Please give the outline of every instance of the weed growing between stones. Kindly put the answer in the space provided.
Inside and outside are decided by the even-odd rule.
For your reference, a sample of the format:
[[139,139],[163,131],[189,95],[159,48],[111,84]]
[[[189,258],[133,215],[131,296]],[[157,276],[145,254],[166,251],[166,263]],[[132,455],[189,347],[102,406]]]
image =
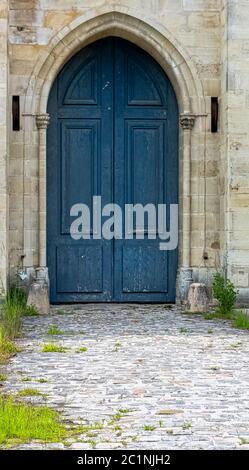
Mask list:
[[234,319],[234,312],[228,313],[230,314],[223,315],[216,311],[217,312],[210,312],[206,314],[205,313],[204,319],[207,320],[221,319],[222,320],[230,320]]
[[83,353],[88,351],[88,348],[86,347],[82,347],[78,349],[77,348],[76,353]]
[[229,344],[231,345],[227,348],[231,349],[235,349],[239,348],[244,344],[241,342],[236,342],[238,343]]
[[122,343],[119,341],[117,341],[114,346],[114,351],[116,352],[122,347]]
[[234,319],[234,326],[237,328],[244,329],[248,330],[249,328],[249,317],[246,313],[241,311],[237,313]]
[[122,413],[118,412],[119,413],[116,413],[108,423],[109,425],[113,425],[114,424],[122,418]]
[[249,444],[249,441],[245,438],[241,437],[240,440],[240,445],[245,445]]
[[181,333],[188,333],[191,331],[187,328],[180,328],[179,331]]
[[90,440],[89,442],[88,440],[89,445],[94,449],[96,448],[97,444],[98,443],[94,440]]
[[[234,327],[240,329],[249,330],[249,316],[246,312],[233,310],[233,311],[225,315],[218,312],[217,311],[212,313],[207,313],[204,317],[205,320],[212,320],[216,319],[227,320],[231,320]],[[208,330],[208,334],[211,331],[213,330]]]
[[186,422],[182,425],[182,429],[185,430],[187,430],[191,428],[192,427],[192,423],[190,422]]
[[119,409],[119,413],[124,414],[126,414],[132,411],[133,410],[131,410],[127,408],[122,408],[124,409]]
[[44,397],[48,395],[44,394],[38,390],[37,389],[27,388],[26,389],[20,390],[18,393],[18,395],[23,397],[38,396],[42,396]]
[[54,343],[46,343],[48,344],[44,344],[42,350],[43,353],[66,353],[68,349],[62,346],[58,345]]
[[152,431],[156,429],[156,426],[150,425],[144,425],[144,430],[147,431]]
[[3,374],[0,374],[0,382],[6,381],[7,380],[7,376]]
[[60,335],[64,334],[64,331],[60,330],[58,326],[56,325],[51,325],[48,331],[48,334],[51,335]]

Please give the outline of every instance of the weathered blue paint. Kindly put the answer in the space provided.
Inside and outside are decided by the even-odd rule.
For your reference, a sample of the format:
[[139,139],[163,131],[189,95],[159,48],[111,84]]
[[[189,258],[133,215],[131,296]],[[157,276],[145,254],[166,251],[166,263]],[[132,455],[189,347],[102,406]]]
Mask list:
[[161,68],[147,53],[128,42],[117,38],[107,38],[91,45],[82,50],[69,61],[58,75],[50,94],[48,109],[51,119],[48,131],[47,185],[47,260],[50,276],[52,302],[116,301],[132,302],[161,302],[174,301],[177,264],[177,250],[169,252],[159,251],[159,239],[149,240],[146,233],[144,240],[72,240],[69,231],[71,222],[70,209],[73,204],[82,202],[91,206],[93,195],[101,195],[103,205],[114,202],[123,207],[125,203],[140,204],[178,203],[178,110],[176,98],[171,83]]

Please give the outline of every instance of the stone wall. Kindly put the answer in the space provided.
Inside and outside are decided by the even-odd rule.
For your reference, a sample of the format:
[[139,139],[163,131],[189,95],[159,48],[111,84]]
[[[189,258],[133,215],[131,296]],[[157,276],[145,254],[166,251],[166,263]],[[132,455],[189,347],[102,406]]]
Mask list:
[[220,186],[224,195],[222,204],[222,208],[224,212],[223,223],[224,230],[223,239],[226,246],[224,261],[229,276],[240,290],[242,302],[249,300],[249,175],[249,42],[249,31],[248,27],[249,13],[249,2],[245,0],[229,0],[223,2],[222,14],[224,27],[223,32],[223,78],[222,82],[223,108],[223,132],[224,138],[222,148],[222,174]]
[[8,0],[0,0],[0,295],[4,292],[6,285],[6,277],[8,258],[8,237],[7,233],[8,223],[8,211],[7,180],[7,165],[8,143],[7,123],[8,121],[7,114],[8,106]]
[[[228,264],[229,272],[239,287],[248,287],[249,251],[246,237],[249,227],[246,215],[248,208],[248,174],[247,149],[249,144],[247,135],[248,99],[249,36],[247,25],[249,6],[247,1],[203,0],[93,0],[9,0],[9,58],[10,64],[9,95],[20,95],[22,115],[20,132],[14,132],[10,129],[9,177],[10,209],[9,239],[11,271],[18,266],[30,267],[39,264],[38,235],[39,218],[38,201],[38,134],[34,116],[27,110],[32,99],[30,92],[35,87],[36,67],[50,53],[51,67],[53,62],[52,44],[71,30],[72,24],[76,26],[91,17],[100,15],[105,11],[117,11],[140,19],[174,39],[174,44],[192,60],[192,69],[198,78],[200,86],[200,100],[204,100],[203,112],[208,117],[197,117],[195,127],[192,132],[191,177],[191,245],[190,264],[194,269],[194,280],[208,281],[210,272],[221,264]],[[220,132],[213,134],[210,127],[211,96],[219,97],[221,111]],[[0,204],[6,204],[5,198],[1,198]],[[0,5],[7,3],[1,0]]]

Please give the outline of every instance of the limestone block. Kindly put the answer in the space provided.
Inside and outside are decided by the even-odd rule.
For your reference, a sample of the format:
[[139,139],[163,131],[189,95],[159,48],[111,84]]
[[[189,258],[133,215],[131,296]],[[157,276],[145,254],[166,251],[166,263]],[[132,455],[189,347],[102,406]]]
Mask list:
[[44,13],[42,10],[32,9],[21,9],[17,10],[10,10],[9,15],[9,25],[12,26],[18,26],[23,27],[28,25],[37,26],[42,26],[43,24]]
[[39,0],[9,0],[9,6],[10,10],[15,9],[26,9],[24,10],[34,9],[38,8],[39,4]]
[[216,12],[197,12],[189,14],[188,23],[191,29],[192,28],[198,28],[196,29],[203,28],[215,28],[219,27],[220,21],[220,16],[218,11]]
[[190,286],[188,294],[188,302],[187,306],[189,311],[194,313],[197,312],[207,312],[209,303],[208,298],[206,287],[204,283],[192,283]]
[[72,10],[72,8],[77,9],[89,9],[93,7],[94,6],[95,8],[103,4],[103,0],[94,0],[94,2],[91,0],[86,1],[78,0],[40,0],[40,7],[45,10]]
[[193,11],[200,10],[204,11],[209,10],[220,10],[221,6],[221,1],[219,0],[183,0],[183,6],[184,10],[191,10]]
[[79,14],[77,10],[72,10],[67,12],[63,11],[58,11],[57,10],[56,15],[54,11],[47,11],[45,14],[45,20],[44,25],[45,27],[53,29],[54,31],[58,31],[63,27],[65,26],[74,20]]

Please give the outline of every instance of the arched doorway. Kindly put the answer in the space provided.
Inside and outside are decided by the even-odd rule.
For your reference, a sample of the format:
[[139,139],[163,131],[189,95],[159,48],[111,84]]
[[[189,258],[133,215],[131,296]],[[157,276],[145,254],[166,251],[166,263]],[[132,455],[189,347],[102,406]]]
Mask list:
[[67,63],[56,78],[49,97],[48,109],[51,119],[48,131],[47,160],[47,263],[49,270],[52,302],[116,301],[133,302],[171,302],[175,300],[175,290],[177,266],[177,249],[170,251],[160,251],[158,234],[151,240],[145,223],[145,239],[125,238],[107,240],[103,237],[99,238],[92,217],[90,223],[90,236],[75,241],[70,234],[72,219],[70,212],[74,204],[85,203],[93,214],[93,196],[101,196],[102,207],[111,203],[117,204],[123,211],[125,204],[155,204],[178,204],[178,106],[173,88],[165,73],[156,61],[139,47],[119,38],[109,37],[85,47]]

